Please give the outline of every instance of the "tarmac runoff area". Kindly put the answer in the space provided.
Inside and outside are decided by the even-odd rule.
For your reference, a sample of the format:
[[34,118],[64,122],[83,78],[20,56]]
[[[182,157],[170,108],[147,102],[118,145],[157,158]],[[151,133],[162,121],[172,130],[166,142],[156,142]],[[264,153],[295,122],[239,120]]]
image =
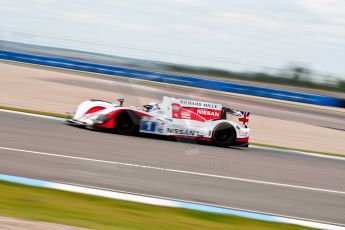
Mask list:
[[251,129],[251,142],[320,152],[324,152],[345,155],[345,110],[339,109],[328,109],[313,107],[306,107],[257,99],[243,98],[231,95],[227,96],[204,92],[193,92],[187,89],[179,89],[162,86],[144,84],[128,79],[115,78],[111,79],[96,75],[53,69],[41,68],[32,66],[6,63],[0,63],[1,74],[0,79],[0,105],[35,110],[60,113],[73,112],[77,105],[84,100],[91,98],[113,101],[120,97],[125,98],[126,104],[140,106],[153,100],[160,101],[163,95],[185,98],[190,98],[215,102],[234,108],[253,112],[249,125]]
[[1,173],[0,178],[9,175],[100,189],[182,201],[194,202],[226,207],[236,210],[245,210],[253,212],[270,214],[344,226],[344,197],[345,193],[344,174],[345,161],[291,153],[281,154],[275,150],[251,148],[246,149],[232,148],[218,148],[211,146],[161,140],[157,138],[132,137],[92,131],[64,125],[62,119],[51,119],[9,112],[0,112],[1,133],[0,144],[0,163]]

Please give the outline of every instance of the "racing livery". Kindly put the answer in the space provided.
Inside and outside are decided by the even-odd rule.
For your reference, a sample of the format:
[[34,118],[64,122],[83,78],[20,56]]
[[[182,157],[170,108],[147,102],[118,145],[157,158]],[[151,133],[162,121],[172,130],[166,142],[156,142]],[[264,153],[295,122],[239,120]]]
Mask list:
[[[248,120],[250,113],[227,108],[219,104],[198,101],[186,99],[180,99],[164,96],[161,103],[153,102],[140,108],[133,106],[124,106],[124,100],[120,99],[115,103],[92,99],[82,102],[77,108],[71,119],[66,120],[66,124],[81,126],[93,129],[109,129],[114,131],[119,134],[128,135],[134,135],[139,133],[169,136],[180,138],[191,138],[197,140],[207,141],[219,146],[227,147],[232,145],[237,146],[248,146],[249,135]],[[237,117],[239,122],[229,120],[229,115]]]

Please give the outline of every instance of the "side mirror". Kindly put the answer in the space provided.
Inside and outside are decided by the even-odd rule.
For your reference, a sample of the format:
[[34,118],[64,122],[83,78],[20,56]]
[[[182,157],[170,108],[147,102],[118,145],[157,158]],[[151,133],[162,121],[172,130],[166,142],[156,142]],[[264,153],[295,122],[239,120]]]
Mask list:
[[125,99],[117,99],[117,100],[120,104],[120,106],[123,106],[124,100]]

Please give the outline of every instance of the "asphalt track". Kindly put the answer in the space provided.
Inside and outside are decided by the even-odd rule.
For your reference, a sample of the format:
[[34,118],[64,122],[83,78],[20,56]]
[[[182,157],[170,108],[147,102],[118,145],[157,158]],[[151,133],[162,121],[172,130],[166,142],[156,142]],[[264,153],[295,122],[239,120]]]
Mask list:
[[208,203],[242,209],[271,213],[345,225],[345,161],[277,152],[272,150],[225,148],[140,137],[131,137],[93,131],[67,126],[60,121],[3,112],[0,112],[0,173],[67,183],[84,185],[137,193]]

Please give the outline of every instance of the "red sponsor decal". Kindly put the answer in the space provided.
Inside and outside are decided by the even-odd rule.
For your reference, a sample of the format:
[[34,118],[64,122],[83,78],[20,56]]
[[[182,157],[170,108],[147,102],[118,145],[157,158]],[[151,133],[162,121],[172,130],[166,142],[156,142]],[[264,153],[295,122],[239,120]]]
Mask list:
[[220,110],[203,108],[187,107],[181,107],[181,105],[177,103],[173,103],[171,104],[172,108],[172,118],[176,118],[192,120],[205,122],[206,121],[214,119],[218,119],[222,116]]
[[181,108],[180,104],[176,103],[173,103],[171,104],[172,108],[172,118],[181,118]]
[[209,120],[216,119],[220,118],[221,114],[219,110],[210,109],[196,108],[186,107],[182,107],[181,110],[181,117],[179,118],[186,119],[205,122]]
[[204,116],[212,117],[215,118],[219,118],[220,116],[220,112],[219,110],[207,109],[197,109],[197,114]]

